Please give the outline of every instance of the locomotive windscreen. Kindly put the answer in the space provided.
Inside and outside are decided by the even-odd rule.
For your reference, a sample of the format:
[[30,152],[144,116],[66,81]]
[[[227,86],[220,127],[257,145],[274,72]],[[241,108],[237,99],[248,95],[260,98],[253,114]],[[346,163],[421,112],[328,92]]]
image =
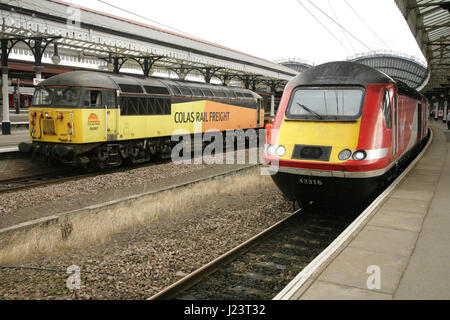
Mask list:
[[299,120],[330,121],[355,121],[361,116],[365,93],[363,88],[356,87],[346,88],[317,87],[313,88],[301,87],[294,91],[286,115],[288,119]]
[[39,106],[46,107],[55,106],[64,107],[68,106],[75,107],[79,106],[82,89],[78,88],[68,87],[44,87],[36,89],[33,99],[33,106]]

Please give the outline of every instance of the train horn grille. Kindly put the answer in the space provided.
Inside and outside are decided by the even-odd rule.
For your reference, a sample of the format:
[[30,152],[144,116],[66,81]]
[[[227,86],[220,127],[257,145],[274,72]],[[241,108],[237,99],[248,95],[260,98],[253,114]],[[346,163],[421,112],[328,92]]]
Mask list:
[[47,135],[54,135],[56,134],[55,127],[55,122],[54,120],[44,119],[43,122],[43,133]]
[[293,154],[292,159],[301,160],[308,160],[325,161],[329,161],[332,149],[332,147],[317,146],[297,145],[296,144]]

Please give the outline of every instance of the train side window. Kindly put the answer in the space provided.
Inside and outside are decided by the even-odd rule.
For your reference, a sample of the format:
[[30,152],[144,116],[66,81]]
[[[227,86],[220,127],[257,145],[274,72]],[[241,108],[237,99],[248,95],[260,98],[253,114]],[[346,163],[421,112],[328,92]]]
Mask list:
[[191,96],[193,96],[194,95],[190,89],[191,88],[184,87],[180,87],[180,92],[181,90],[182,95]]
[[204,96],[203,92],[201,90],[197,88],[191,88],[192,91],[195,96],[202,97]]
[[149,99],[149,107],[150,107],[148,115],[170,115],[171,113],[171,103],[170,99],[150,98]]
[[171,100],[163,98],[143,97],[132,97],[121,95],[121,105],[120,107],[121,111],[121,115],[127,116],[144,115],[171,115]]
[[213,92],[209,89],[205,88],[203,89],[202,89],[206,97],[211,98],[215,97],[214,96]]
[[386,122],[386,128],[388,129],[392,129],[392,118],[391,105],[388,91],[385,91],[385,94],[383,99],[382,108]]
[[103,97],[102,98],[104,103],[107,107],[108,108],[115,108],[116,106],[116,102],[115,97],[116,99],[116,95],[115,91],[109,90],[105,90],[101,93],[103,93]]
[[99,108],[103,107],[102,106],[102,96],[101,91],[97,90],[90,90],[92,91],[87,91],[85,95],[84,105],[88,107]]
[[181,91],[175,86],[170,86],[170,87],[172,90],[174,94],[174,95],[179,96],[181,95]]

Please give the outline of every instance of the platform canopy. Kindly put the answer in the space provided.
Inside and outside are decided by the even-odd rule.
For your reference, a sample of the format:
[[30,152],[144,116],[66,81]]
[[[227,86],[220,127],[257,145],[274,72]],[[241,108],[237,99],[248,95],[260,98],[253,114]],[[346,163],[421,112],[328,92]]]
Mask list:
[[412,56],[408,56],[400,53],[382,52],[373,52],[370,53],[361,54],[347,58],[350,61],[355,62],[369,66],[383,72],[396,80],[404,83],[410,87],[419,91],[426,85],[429,79],[429,73],[426,67]]
[[286,58],[288,59],[284,59],[276,61],[276,62],[299,72],[303,72],[313,67],[313,63],[311,63],[305,60],[297,58]]
[[450,1],[434,0],[395,0],[396,3],[406,20],[418,44],[425,56],[427,60],[431,74],[429,82],[423,90],[424,93],[430,96],[441,97],[449,97],[450,92]]
[[[18,1],[0,0],[0,24],[2,22],[1,39],[9,39],[8,47],[11,51],[10,59],[15,54],[33,56],[33,43],[21,41],[14,43],[18,38],[30,39],[34,37],[43,39],[42,46],[45,51],[43,58],[49,60],[54,54],[54,44],[57,44],[58,54],[63,61],[92,64],[94,68],[107,68],[118,72],[122,69],[133,69],[151,74],[155,71],[175,73],[183,80],[187,74],[199,76],[209,82],[213,76],[225,83],[233,78],[241,80],[246,86],[253,82],[276,82],[281,87],[292,78],[296,76],[298,72],[282,65],[232,49],[187,35],[166,30],[86,8],[75,6],[63,1],[55,0],[24,0]],[[44,48],[51,38],[53,42]]]

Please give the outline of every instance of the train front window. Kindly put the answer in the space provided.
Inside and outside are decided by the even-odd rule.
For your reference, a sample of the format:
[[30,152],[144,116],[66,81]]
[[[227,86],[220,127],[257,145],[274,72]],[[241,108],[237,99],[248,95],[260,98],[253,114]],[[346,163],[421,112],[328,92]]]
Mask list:
[[286,115],[288,119],[299,120],[334,121],[355,121],[362,115],[362,108],[364,101],[365,90],[362,88],[344,88],[299,88],[295,90],[288,109]]
[[77,88],[65,87],[57,87],[59,88],[54,88],[54,93],[53,104],[54,106],[65,107],[75,107],[79,106],[80,99],[81,93],[81,89]]
[[31,103],[35,106],[50,106],[52,103],[54,88],[37,88],[35,91],[33,98],[33,103]]

